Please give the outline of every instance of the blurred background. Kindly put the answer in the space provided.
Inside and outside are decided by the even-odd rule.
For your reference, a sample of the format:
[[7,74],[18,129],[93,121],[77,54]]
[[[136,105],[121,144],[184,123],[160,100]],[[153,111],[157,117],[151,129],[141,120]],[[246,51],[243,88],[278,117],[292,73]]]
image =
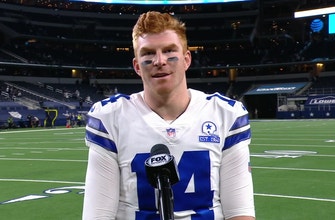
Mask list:
[[[133,51],[131,41],[132,28],[140,14],[149,10],[155,10],[168,13],[179,18],[186,23],[189,47],[193,60],[192,65],[187,74],[189,87],[201,90],[207,93],[218,92],[243,102],[249,111],[251,119],[284,119],[335,118],[335,2],[324,0],[266,0],[232,1],[114,1],[108,2],[33,0],[0,0],[0,127],[5,128],[27,127],[82,126],[85,121],[85,115],[93,103],[117,93],[128,94],[142,90],[141,81],[132,68]],[[298,13],[302,11],[315,12],[311,14]]]

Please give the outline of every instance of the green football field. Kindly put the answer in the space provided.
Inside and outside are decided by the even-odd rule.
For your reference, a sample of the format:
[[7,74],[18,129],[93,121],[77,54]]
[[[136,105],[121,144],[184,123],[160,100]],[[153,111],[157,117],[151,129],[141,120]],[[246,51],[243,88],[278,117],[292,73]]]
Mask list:
[[[329,220],[335,218],[335,120],[312,120],[286,121],[282,120],[264,121],[251,121],[253,139],[250,147],[252,170],[254,181],[256,213],[258,220]],[[32,129],[0,130],[0,220],[81,220],[84,181],[87,161],[87,149],[84,144],[84,128],[57,128],[53,129]]]

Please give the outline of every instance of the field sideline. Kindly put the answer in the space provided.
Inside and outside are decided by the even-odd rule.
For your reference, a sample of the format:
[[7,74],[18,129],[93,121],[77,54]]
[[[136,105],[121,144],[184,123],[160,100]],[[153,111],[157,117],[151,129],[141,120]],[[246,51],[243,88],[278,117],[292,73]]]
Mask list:
[[[250,146],[252,170],[254,179],[256,212],[258,220],[270,220],[333,219],[335,212],[335,120],[330,119],[326,120],[293,120],[251,121],[252,133],[252,142]],[[56,128],[54,129],[30,129],[4,130],[0,131],[0,219],[13,220],[45,220],[77,220],[81,219],[81,215],[88,150],[84,143],[84,128]]]

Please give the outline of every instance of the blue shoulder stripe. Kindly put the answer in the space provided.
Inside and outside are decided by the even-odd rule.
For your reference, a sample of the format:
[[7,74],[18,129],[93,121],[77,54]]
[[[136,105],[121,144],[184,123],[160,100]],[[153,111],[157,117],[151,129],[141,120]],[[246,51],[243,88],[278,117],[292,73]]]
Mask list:
[[125,94],[118,93],[118,94],[112,96],[107,99],[101,101],[101,105],[103,106],[109,103],[109,102],[112,103],[116,102],[119,98],[125,98],[129,100],[130,98],[130,96]]
[[233,125],[230,129],[230,131],[235,130],[239,128],[243,127],[249,124],[249,121],[248,114],[241,116],[236,119]]
[[108,133],[101,120],[93,117],[92,116],[88,116],[87,125],[87,126],[92,128],[101,132]]
[[222,95],[218,93],[214,93],[213,95],[209,96],[206,97],[207,100],[209,100],[213,98],[214,97],[216,97],[226,102],[231,106],[233,107],[235,105],[236,101],[237,100],[235,100],[225,97]]
[[86,131],[86,135],[85,137],[87,141],[91,142],[100,146],[110,151],[117,153],[117,149],[114,141],[113,141],[109,139],[98,135],[91,132],[87,130]]
[[251,138],[251,132],[250,128],[244,131],[230,136],[225,139],[225,142],[222,151],[228,149],[233,146],[239,143],[240,142]]

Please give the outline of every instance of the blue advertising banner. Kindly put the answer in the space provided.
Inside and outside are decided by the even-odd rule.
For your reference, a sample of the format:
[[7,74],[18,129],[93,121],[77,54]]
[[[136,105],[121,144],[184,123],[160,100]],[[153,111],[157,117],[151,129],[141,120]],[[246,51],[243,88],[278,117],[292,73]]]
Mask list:
[[335,96],[331,95],[324,95],[322,96],[312,96],[308,97],[308,99],[306,101],[305,105],[335,105]]

